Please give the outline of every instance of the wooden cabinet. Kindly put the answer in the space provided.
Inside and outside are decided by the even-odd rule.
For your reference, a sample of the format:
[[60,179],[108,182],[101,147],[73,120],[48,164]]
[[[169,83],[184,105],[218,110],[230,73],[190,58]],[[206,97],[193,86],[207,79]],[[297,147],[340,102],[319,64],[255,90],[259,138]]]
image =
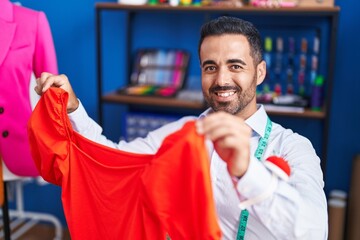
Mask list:
[[[325,88],[325,100],[321,111],[314,111],[307,109],[303,112],[294,112],[268,111],[269,115],[274,116],[311,119],[323,121],[322,166],[324,169],[327,149],[327,140],[329,125],[329,119],[331,107],[331,97],[335,66],[335,55],[339,8],[335,7],[312,8],[308,7],[288,8],[263,8],[245,7],[237,8],[205,6],[207,7],[187,6],[183,6],[173,7],[165,5],[127,5],[115,3],[96,3],[96,29],[97,51],[98,111],[100,124],[103,124],[103,105],[109,103],[130,106],[146,106],[149,108],[170,108],[175,109],[188,110],[199,113],[206,108],[205,104],[201,102],[182,100],[174,98],[131,96],[117,93],[115,85],[113,91],[104,91],[104,84],[109,80],[105,78],[104,70],[103,37],[103,28],[106,23],[102,20],[104,12],[120,12],[125,15],[123,29],[121,30],[126,50],[125,57],[126,70],[131,68],[131,56],[134,49],[134,36],[133,32],[136,27],[133,25],[137,16],[144,14],[148,15],[147,21],[151,22],[156,17],[163,15],[165,19],[163,23],[167,30],[176,32],[180,31],[185,35],[188,27],[175,21],[172,26],[170,17],[173,14],[181,15],[192,14],[185,18],[194,17],[194,21],[203,20],[199,25],[208,20],[220,15],[231,15],[243,18],[255,23],[255,25],[263,25],[266,30],[274,32],[287,28],[296,31],[296,29],[313,28],[318,32],[320,38],[321,44],[319,59],[322,65],[320,73],[325,76],[326,81]],[[159,31],[163,25],[156,21],[153,28]],[[142,37],[152,39],[159,37],[155,35],[144,34]],[[174,48],[180,41],[172,44]],[[130,71],[126,75],[130,78]],[[124,80],[124,84],[130,80]],[[198,57],[196,52],[194,58]],[[169,30],[169,23],[172,29]],[[137,26],[138,29],[143,26]],[[196,45],[196,42],[190,45]]]

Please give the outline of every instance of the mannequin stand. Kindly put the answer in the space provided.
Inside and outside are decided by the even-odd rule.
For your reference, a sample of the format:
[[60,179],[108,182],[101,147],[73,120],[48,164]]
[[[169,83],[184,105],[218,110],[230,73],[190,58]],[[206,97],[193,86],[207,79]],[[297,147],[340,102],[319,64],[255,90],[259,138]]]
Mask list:
[[3,182],[4,186],[4,201],[2,206],[3,222],[4,240],[11,240],[10,233],[10,224],[9,211],[8,207],[7,192],[7,185],[5,181]]
[[37,224],[41,222],[49,222],[53,224],[55,229],[54,240],[62,240],[62,227],[60,221],[54,216],[50,214],[39,213],[35,212],[24,211],[23,194],[22,187],[23,181],[21,180],[14,181],[16,194],[16,210],[8,209],[7,196],[7,190],[5,185],[4,192],[4,201],[2,217],[4,222],[3,226],[4,232],[0,231],[0,239],[9,240],[14,240],[18,239],[33,227]]

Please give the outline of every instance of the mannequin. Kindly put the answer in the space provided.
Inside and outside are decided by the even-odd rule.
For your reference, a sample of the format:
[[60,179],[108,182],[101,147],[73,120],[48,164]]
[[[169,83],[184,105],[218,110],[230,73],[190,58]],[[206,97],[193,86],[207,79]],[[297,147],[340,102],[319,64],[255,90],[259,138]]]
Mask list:
[[15,177],[13,175],[34,177],[39,175],[30,154],[26,125],[32,111],[30,99],[30,84],[31,74],[34,73],[36,78],[40,76],[43,71],[54,73],[58,73],[56,57],[51,31],[46,17],[44,13],[18,6],[12,3],[8,0],[0,0],[0,90],[0,156],[4,162],[9,171],[4,170],[4,180],[10,180]]
[[[0,169],[0,199],[3,210],[4,232],[5,239],[10,239],[10,231],[9,216],[7,202],[7,190],[5,186],[3,189],[3,182],[21,179],[24,177],[35,177],[39,175],[32,158],[30,154],[28,135],[26,126],[31,114],[34,103],[30,93],[34,92],[33,88],[35,80],[43,71],[54,73],[58,73],[56,56],[51,31],[46,17],[44,13],[19,6],[14,4],[8,0],[0,0],[0,115],[0,165],[2,169]],[[21,209],[22,216],[30,216]]]

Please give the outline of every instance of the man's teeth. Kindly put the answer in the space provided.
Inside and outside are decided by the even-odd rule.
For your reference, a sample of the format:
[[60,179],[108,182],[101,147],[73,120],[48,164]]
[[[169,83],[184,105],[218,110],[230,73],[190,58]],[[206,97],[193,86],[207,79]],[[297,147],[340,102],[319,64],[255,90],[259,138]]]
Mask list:
[[217,93],[218,96],[223,97],[228,97],[235,94],[235,92],[224,92],[222,93]]

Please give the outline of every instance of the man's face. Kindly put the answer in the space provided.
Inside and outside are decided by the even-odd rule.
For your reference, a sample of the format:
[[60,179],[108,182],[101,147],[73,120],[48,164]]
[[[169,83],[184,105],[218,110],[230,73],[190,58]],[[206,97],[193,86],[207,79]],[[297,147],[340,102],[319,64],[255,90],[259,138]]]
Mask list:
[[236,34],[225,34],[227,35],[205,37],[200,49],[200,55],[202,75],[202,89],[205,99],[213,110],[218,111],[225,111],[234,114],[238,114],[244,116],[250,115],[256,111],[256,86],[262,82],[266,72],[265,62],[261,62],[258,66],[254,66],[253,58],[250,55],[250,46],[247,40],[244,36]]

